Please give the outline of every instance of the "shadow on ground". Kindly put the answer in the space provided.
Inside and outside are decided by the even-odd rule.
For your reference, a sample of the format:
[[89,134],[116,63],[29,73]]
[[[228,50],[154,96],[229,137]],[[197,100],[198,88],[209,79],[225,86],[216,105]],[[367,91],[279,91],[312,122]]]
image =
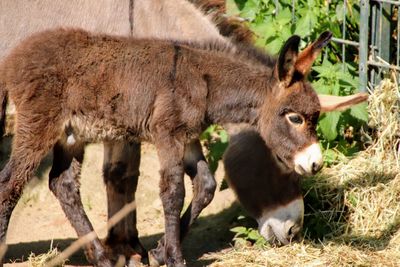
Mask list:
[[[325,177],[305,178],[303,186],[305,197],[305,223],[306,241],[325,242],[333,242],[348,245],[360,250],[377,251],[384,250],[389,244],[393,235],[400,230],[400,216],[394,217],[385,227],[379,237],[345,234],[349,219],[350,211],[345,200],[345,192],[355,188],[371,188],[381,184],[387,184],[396,177],[396,173],[366,173],[358,177],[362,178],[352,180],[340,186]],[[194,224],[188,236],[183,243],[184,254],[189,266],[205,266],[211,264],[213,260],[205,260],[200,258],[205,254],[222,250],[230,246],[233,234],[228,230],[233,227],[240,210],[238,204],[233,204],[232,206],[216,214],[202,217]],[[5,258],[5,262],[26,260],[31,252],[38,254],[47,253],[52,243],[62,251],[76,239],[57,239],[14,244],[10,245]],[[141,237],[141,241],[147,249],[154,248],[162,233],[157,234]],[[6,138],[1,145],[0,161],[4,164],[4,160],[9,156],[11,138]],[[88,264],[82,250],[71,257],[68,263],[74,265]],[[42,177],[41,172],[51,165],[51,154],[42,163],[37,176]],[[362,179],[369,176],[370,180]]]
[[[240,211],[239,205],[235,203],[232,206],[216,214],[203,217],[195,222],[189,234],[183,243],[183,252],[189,266],[206,266],[212,263],[212,260],[208,260],[198,259],[204,254],[219,251],[230,246],[230,242],[234,234],[229,231],[237,216]],[[4,263],[25,261],[32,252],[36,255],[48,253],[50,246],[56,247],[61,251],[68,247],[73,242],[77,239],[67,238],[69,239],[63,239],[47,240],[25,243],[9,244]],[[149,249],[156,247],[157,242],[161,237],[161,233],[155,235],[140,237],[141,241],[146,248]],[[70,257],[67,264],[76,265],[88,265],[82,249]]]

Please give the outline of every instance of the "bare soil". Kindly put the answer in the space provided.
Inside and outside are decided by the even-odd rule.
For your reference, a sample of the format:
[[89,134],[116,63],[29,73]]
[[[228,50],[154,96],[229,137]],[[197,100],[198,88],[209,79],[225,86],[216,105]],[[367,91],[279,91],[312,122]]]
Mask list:
[[[26,260],[30,253],[39,254],[48,252],[51,246],[63,249],[76,239],[77,235],[65,216],[57,200],[48,188],[48,173],[51,166],[52,158],[50,154],[43,162],[37,173],[37,177],[29,184],[12,215],[7,236],[8,250],[6,254],[6,266],[27,265]],[[240,209],[231,190],[227,189],[222,191],[217,190],[215,197],[210,206],[205,209],[185,240],[183,245],[185,257],[189,266],[206,266],[213,262],[212,258],[202,259],[205,254],[222,250],[230,246],[232,234],[229,230],[235,220]],[[164,225],[161,201],[158,194],[159,190],[158,161],[156,151],[152,145],[144,144],[142,148],[142,157],[140,169],[141,174],[136,195],[138,214],[138,227],[141,241],[148,250],[155,247],[164,230]],[[103,147],[100,143],[87,146],[81,177],[81,194],[85,209],[98,235],[102,238],[106,235],[105,229],[107,217],[106,208],[106,196],[101,169],[103,158]],[[83,253],[79,251],[68,260],[67,265],[88,265]],[[1,145],[2,151],[1,158],[3,166],[10,148],[10,139],[5,139]],[[190,180],[186,177],[186,195],[185,208],[188,204],[192,194]],[[220,185],[224,174],[220,165],[215,175]]]

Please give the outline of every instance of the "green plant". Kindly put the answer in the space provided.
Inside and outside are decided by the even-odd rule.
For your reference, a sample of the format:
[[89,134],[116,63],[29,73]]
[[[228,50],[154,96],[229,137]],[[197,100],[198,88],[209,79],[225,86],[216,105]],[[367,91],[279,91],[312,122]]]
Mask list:
[[211,172],[214,173],[218,167],[218,163],[222,156],[228,145],[228,135],[226,131],[221,127],[217,125],[211,125],[201,134],[200,139],[203,143],[207,149],[206,157],[210,167]]
[[236,234],[235,235],[233,239],[233,242],[234,240],[236,246],[241,246],[254,245],[261,248],[267,246],[268,244],[266,240],[262,237],[256,229],[250,227],[238,226],[237,227],[231,228],[230,231]]

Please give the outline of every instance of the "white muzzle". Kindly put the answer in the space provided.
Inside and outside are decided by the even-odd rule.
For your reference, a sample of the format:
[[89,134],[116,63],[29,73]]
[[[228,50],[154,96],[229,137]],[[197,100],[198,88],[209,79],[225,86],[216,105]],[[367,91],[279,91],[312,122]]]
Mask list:
[[301,230],[303,225],[304,211],[304,204],[303,199],[304,198],[300,197],[285,205],[277,208],[273,210],[266,210],[261,217],[257,219],[259,227],[259,233],[268,241],[274,241],[275,238],[285,245],[291,242],[291,241]]
[[301,175],[310,175],[314,174],[319,171],[322,166],[323,162],[322,153],[320,148],[319,143],[314,143],[296,154],[294,158],[294,167],[296,172]]

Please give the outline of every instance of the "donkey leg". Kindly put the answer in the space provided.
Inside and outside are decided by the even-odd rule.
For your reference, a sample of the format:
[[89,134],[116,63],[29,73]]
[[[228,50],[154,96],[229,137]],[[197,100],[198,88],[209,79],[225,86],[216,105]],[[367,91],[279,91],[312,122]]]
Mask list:
[[[107,190],[108,212],[108,217],[110,218],[128,203],[135,201],[135,195],[139,175],[140,155],[140,143],[130,143],[123,141],[119,142],[104,143],[104,161],[103,166],[104,180]],[[136,225],[136,209],[109,230],[105,243],[111,254],[114,256],[121,254],[125,256],[127,260],[136,261],[147,258],[147,253],[138,238],[138,231]]]
[[202,210],[209,205],[214,196],[217,184],[213,175],[210,170],[207,162],[202,152],[202,147],[198,139],[191,141],[191,143],[185,147],[185,159],[184,157],[185,172],[189,175],[192,180],[193,186],[193,199],[188,208],[185,212],[181,220],[183,229],[181,229],[182,233],[186,234],[193,222],[199,215]]
[[11,174],[12,170],[10,160],[4,167],[2,171],[1,170],[0,179],[0,187],[2,187],[6,185],[8,183],[11,176]]
[[185,266],[182,254],[180,239],[180,215],[183,205],[185,193],[185,190],[183,181],[184,169],[182,162],[184,155],[184,144],[176,140],[164,136],[164,138],[156,139],[162,142],[156,142],[156,146],[160,163],[160,173],[161,177],[160,184],[160,195],[163,206],[165,221],[165,239],[164,262],[169,266]]
[[[184,162],[185,172],[191,177],[193,184],[193,199],[183,215],[180,222],[180,238],[181,242],[189,230],[190,227],[203,209],[208,206],[212,199],[213,199],[216,187],[216,181],[210,170],[202,151],[201,145],[199,140],[195,140],[185,146],[185,151]],[[149,253],[151,266],[159,266],[164,264],[163,258],[165,247],[164,248],[165,241],[165,237],[164,235],[158,243],[158,247]]]
[[[31,111],[29,117],[20,115],[17,119],[18,123],[13,142],[13,147],[10,159],[6,166],[0,173],[0,179],[3,184],[0,190],[0,242],[5,242],[5,239],[10,217],[20,197],[27,182],[33,177],[33,173],[40,163],[43,157],[47,154],[57,141],[59,134],[59,125],[55,118],[52,124],[48,123],[52,118],[47,117],[45,122],[41,116],[35,116]],[[21,106],[21,113],[24,114],[24,110]]]
[[[53,152],[54,156],[53,161],[53,165],[49,175],[49,185],[50,189],[58,199],[62,208],[68,219],[77,233],[78,237],[81,237],[93,231],[93,228],[85,212],[81,201],[79,178],[84,152],[84,143],[76,144],[72,146],[68,146],[58,143],[54,147]],[[90,262],[98,266],[112,266],[110,261],[106,258],[105,251],[99,239],[97,238],[86,245],[85,250],[86,256]]]

